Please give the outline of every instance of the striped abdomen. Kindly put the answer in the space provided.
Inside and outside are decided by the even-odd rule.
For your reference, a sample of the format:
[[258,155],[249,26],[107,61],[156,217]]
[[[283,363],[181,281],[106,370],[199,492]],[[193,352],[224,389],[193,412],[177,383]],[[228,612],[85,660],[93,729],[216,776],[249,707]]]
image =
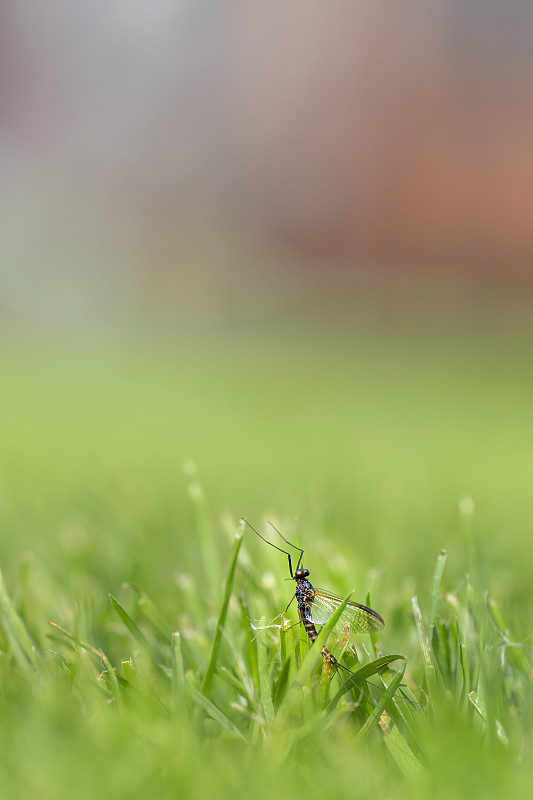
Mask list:
[[[307,634],[311,641],[314,642],[318,636],[314,623],[303,615],[299,607],[298,612]],[[327,662],[331,664],[334,668],[339,668],[339,663],[330,651],[329,651],[325,645],[321,650],[321,654]]]

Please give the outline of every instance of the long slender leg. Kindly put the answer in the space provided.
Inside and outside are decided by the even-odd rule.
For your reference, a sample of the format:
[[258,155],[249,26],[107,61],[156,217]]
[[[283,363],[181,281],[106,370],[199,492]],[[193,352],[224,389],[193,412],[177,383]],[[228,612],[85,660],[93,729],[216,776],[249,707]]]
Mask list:
[[[296,595],[293,595],[291,599],[287,605],[285,610],[283,613],[287,612],[291,604],[292,604],[296,597]],[[299,624],[298,622],[297,624]]]
[[292,624],[286,628],[283,629],[285,630],[289,630],[300,625],[300,621],[297,622]]

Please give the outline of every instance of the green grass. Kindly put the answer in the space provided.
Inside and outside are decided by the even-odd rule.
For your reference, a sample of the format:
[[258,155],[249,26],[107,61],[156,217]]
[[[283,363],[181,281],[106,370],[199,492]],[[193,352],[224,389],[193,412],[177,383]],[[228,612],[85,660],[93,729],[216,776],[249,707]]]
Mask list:
[[[274,341],[229,339],[161,349],[72,354],[5,349],[0,498],[3,576],[0,585],[0,781],[5,797],[191,796],[449,798],[529,796],[533,785],[530,736],[532,713],[530,625],[532,409],[533,389],[528,348],[516,342],[350,340],[343,335],[285,335]],[[239,525],[241,513],[262,529],[267,518],[303,544],[312,582],[377,608],[387,623],[378,635],[357,637],[342,658],[359,677],[360,693],[330,670],[300,628],[271,624],[291,597],[286,558]],[[339,657],[344,644],[330,634],[327,644]]]

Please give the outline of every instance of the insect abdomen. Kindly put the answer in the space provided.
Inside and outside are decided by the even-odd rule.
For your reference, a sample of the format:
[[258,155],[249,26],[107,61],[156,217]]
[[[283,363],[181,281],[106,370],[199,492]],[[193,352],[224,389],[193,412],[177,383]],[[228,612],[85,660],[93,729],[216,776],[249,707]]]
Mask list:
[[[300,617],[309,638],[313,642],[317,639],[318,635],[314,623],[305,617]],[[325,646],[321,649],[321,654],[327,662],[329,662],[332,666],[336,668],[339,666],[339,662],[337,660]]]
[[313,643],[316,640],[318,636],[316,629],[313,622],[305,617],[302,616],[301,619],[308,636]]

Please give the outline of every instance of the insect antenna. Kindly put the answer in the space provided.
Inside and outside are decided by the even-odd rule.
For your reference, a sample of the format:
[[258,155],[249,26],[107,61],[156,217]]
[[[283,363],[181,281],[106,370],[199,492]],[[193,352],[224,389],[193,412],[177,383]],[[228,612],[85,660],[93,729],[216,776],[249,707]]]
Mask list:
[[[292,567],[291,554],[274,544],[268,540],[263,536],[245,519],[241,518],[244,523],[266,543],[281,552],[288,556],[288,560],[291,579],[294,579],[294,573]],[[300,564],[303,553],[302,549],[301,553],[297,568]],[[301,548],[295,548],[299,550]],[[285,537],[280,537],[283,539]],[[286,543],[290,544],[289,542]]]
[[303,557],[304,550],[298,547],[285,538],[281,533],[271,521],[267,522],[286,544],[292,547],[300,552],[300,555],[296,569],[300,568]]

